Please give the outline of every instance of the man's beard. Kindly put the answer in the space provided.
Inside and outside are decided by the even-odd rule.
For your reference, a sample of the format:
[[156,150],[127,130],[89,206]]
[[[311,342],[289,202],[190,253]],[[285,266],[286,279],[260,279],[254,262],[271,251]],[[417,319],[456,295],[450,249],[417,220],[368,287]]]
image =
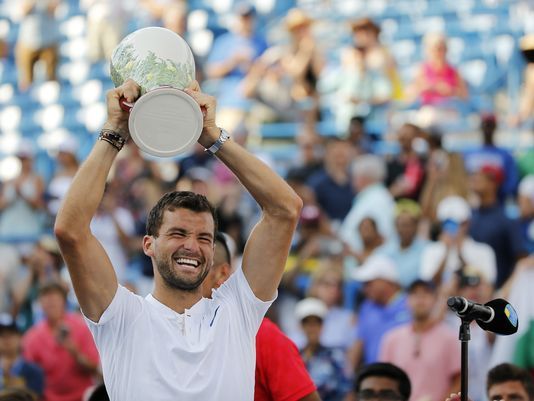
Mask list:
[[209,267],[205,264],[201,264],[197,269],[202,269],[199,276],[190,280],[180,277],[178,272],[174,269],[172,265],[175,261],[173,259],[169,260],[161,258],[162,259],[156,259],[156,267],[164,282],[168,287],[179,290],[193,292],[199,287],[206,277],[209,272]]

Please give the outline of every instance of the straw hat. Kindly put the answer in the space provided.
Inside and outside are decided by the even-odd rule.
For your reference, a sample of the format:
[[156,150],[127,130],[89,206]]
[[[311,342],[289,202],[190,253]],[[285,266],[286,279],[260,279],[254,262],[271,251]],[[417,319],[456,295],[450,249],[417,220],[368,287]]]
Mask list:
[[377,35],[379,34],[381,30],[380,26],[375,23],[374,21],[369,18],[363,18],[350,22],[350,25],[353,32],[357,31],[366,30],[374,31]]
[[285,23],[287,30],[292,31],[303,26],[310,25],[313,21],[303,10],[296,8],[292,8],[287,14],[285,19]]

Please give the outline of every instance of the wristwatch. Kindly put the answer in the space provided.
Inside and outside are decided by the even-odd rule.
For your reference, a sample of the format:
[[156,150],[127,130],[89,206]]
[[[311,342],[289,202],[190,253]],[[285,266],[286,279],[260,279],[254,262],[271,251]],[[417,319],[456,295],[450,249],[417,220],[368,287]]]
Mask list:
[[215,143],[210,147],[204,150],[210,155],[214,155],[217,151],[219,151],[224,144],[229,138],[230,140],[230,134],[226,131],[224,129],[220,128],[220,133],[219,137]]

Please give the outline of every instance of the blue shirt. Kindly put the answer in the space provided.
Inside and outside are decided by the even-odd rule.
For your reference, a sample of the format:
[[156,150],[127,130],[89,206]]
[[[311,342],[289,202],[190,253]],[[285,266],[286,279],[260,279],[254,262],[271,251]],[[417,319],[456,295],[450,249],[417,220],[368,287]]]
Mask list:
[[351,388],[351,384],[344,371],[344,358],[345,354],[343,349],[332,348],[320,346],[312,357],[304,362],[322,400],[337,401],[342,401]]
[[367,299],[362,305],[360,309],[357,331],[357,339],[363,341],[363,362],[366,364],[375,362],[378,360],[382,338],[387,333],[392,329],[405,323],[411,321],[411,316],[407,306],[407,295],[401,294],[386,306],[380,305]]
[[[16,360],[11,369],[10,373],[10,377],[23,382],[25,387],[38,395],[39,397],[43,395],[44,387],[44,374],[41,368],[36,364],[26,361],[21,357]],[[0,365],[0,389],[9,388],[11,383],[4,383],[4,373]]]
[[515,194],[519,179],[519,174],[517,166],[514,159],[508,151],[494,146],[483,145],[481,148],[469,151],[464,154],[464,158],[467,172],[470,173],[477,171],[484,165],[490,165],[499,167],[502,171],[504,175],[504,181],[501,186],[499,194],[501,200],[504,200],[507,196]]
[[525,242],[527,251],[529,255],[534,255],[534,218],[528,219],[521,219],[521,227],[523,238]]
[[[264,52],[267,47],[266,41],[260,36],[245,37],[234,33],[230,32],[224,34],[217,38],[205,65],[216,64],[230,59],[239,53],[250,53],[252,60],[256,59]],[[248,102],[244,97],[241,90],[241,82],[249,70],[243,67],[237,66],[224,77],[220,79],[217,96],[219,107],[232,107],[243,108],[247,107]]]
[[395,261],[399,274],[399,281],[402,287],[407,288],[411,283],[419,278],[421,257],[423,250],[428,243],[428,241],[418,238],[416,238],[408,248],[402,249],[398,241],[392,241],[377,250],[378,252],[386,255]]
[[476,241],[484,243],[488,245],[494,250],[496,259],[497,269],[497,275],[496,288],[500,287],[510,275],[516,263],[517,258],[526,252],[523,238],[521,234],[521,229],[518,221],[510,219],[505,215],[504,208],[498,205],[486,208],[482,208],[473,211],[470,228],[470,235]]
[[353,202],[354,194],[349,180],[344,185],[340,185],[333,180],[324,169],[310,176],[308,184],[314,192],[318,202],[329,218],[333,220],[343,220],[350,210]]

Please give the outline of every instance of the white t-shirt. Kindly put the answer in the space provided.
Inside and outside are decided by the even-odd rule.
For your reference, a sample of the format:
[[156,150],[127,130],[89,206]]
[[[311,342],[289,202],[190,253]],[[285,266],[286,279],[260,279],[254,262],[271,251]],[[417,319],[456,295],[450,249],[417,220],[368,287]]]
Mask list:
[[[493,249],[487,244],[477,242],[470,238],[463,240],[461,252],[462,257],[466,264],[471,267],[476,269],[490,283],[495,283],[497,272],[495,255]],[[444,243],[440,242],[434,242],[427,245],[424,249],[421,258],[421,278],[425,280],[431,280],[438,270],[446,252],[446,247]],[[462,265],[457,249],[453,248],[448,255],[443,274],[443,281],[447,282],[455,271],[459,269]]]
[[214,291],[212,300],[203,298],[191,308],[180,314],[167,307],[150,295],[145,298],[135,295],[120,285],[115,296],[97,324],[86,318],[89,328],[93,334],[101,358],[105,385],[112,401],[251,401],[254,397],[255,361],[255,337],[265,313],[274,300],[264,302],[255,297],[242,271],[238,269],[219,289]]

